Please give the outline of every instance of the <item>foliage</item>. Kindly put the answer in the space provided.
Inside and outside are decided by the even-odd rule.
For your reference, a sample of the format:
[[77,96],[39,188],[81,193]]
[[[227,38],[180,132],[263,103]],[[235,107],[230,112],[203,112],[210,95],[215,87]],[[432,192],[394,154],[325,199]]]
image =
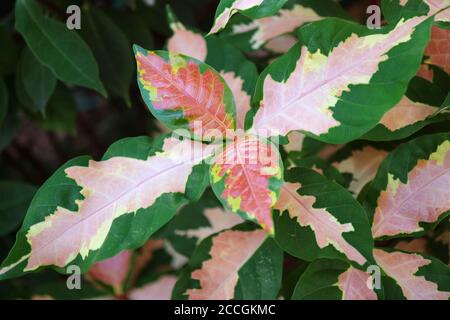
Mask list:
[[[5,49],[0,52],[0,146],[5,169],[0,170],[0,280],[1,298],[64,299],[112,298],[145,299],[323,299],[362,300],[393,299],[450,299],[450,210],[449,55],[448,44],[450,25],[450,5],[447,0],[382,0],[383,27],[369,30],[364,17],[354,15],[358,7],[348,1],[272,0],[170,1],[113,1],[109,7],[98,1],[83,1],[80,30],[66,27],[68,1],[18,0],[1,15],[0,38]],[[23,127],[30,127],[54,148],[55,159],[46,158],[44,169],[39,172]],[[17,178],[8,174],[11,163],[41,174],[37,179]],[[73,267],[82,273],[81,290],[68,290],[66,279]],[[92,110],[102,110],[112,121],[86,123]],[[109,131],[109,147],[98,141],[99,132]],[[83,136],[90,148],[77,147]],[[63,147],[54,142],[65,138]],[[91,150],[92,157],[79,154]]]

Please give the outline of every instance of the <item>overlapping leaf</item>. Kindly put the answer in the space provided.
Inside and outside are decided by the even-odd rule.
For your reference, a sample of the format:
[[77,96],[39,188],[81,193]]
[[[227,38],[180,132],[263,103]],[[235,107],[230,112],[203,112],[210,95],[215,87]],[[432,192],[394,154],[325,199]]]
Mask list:
[[[431,21],[424,16],[400,20],[397,24],[378,31],[372,31],[341,20],[327,19],[309,24],[299,30],[299,37],[304,46],[296,45],[286,54],[270,65],[261,75],[257,85],[255,101],[260,104],[253,119],[252,132],[262,135],[261,131],[268,131],[269,136],[285,135],[294,130],[301,130],[314,135],[323,141],[331,143],[343,143],[357,138],[377,124],[383,114],[397,103],[406,90],[406,84],[416,72],[429,36]],[[401,62],[404,67],[399,71],[392,67]]]
[[211,235],[234,226],[243,222],[243,219],[237,215],[226,211],[221,207],[220,203],[212,192],[213,191],[207,190],[199,201],[188,205],[182,208],[172,220],[158,233],[158,237],[163,238],[170,243],[174,250],[186,257],[190,257],[198,244],[203,240]]
[[131,250],[124,250],[117,255],[111,258],[98,262],[91,267],[89,271],[89,275],[92,279],[112,287],[116,295],[121,295],[124,291],[124,286],[130,271],[133,253]]
[[296,286],[292,299],[309,300],[321,299],[332,300],[378,300],[377,295],[372,285],[372,280],[369,274],[364,271],[356,269],[344,261],[337,260],[319,259],[310,264],[300,278]]
[[376,149],[370,146],[367,146],[362,149],[353,151],[350,157],[342,161],[333,163],[334,166],[342,173],[352,174],[352,180],[348,188],[356,197],[365,185],[375,177],[379,166],[382,161],[387,155],[386,151]]
[[280,190],[280,197],[275,207],[275,220],[276,242],[291,255],[310,261],[322,257],[330,257],[347,260],[361,266],[372,260],[371,253],[373,245],[369,224],[363,208],[358,203],[349,192],[337,184],[328,180],[312,170],[304,168],[294,168],[285,173],[285,183]]
[[[424,75],[423,70],[429,66],[422,65],[417,76],[410,81],[406,95],[401,99],[399,103],[383,115],[379,124],[363,136],[366,139],[375,141],[396,140],[402,139],[411,135],[428,125],[445,121],[449,119],[448,115],[440,112],[440,108],[443,104],[448,92],[447,85],[441,85],[440,82],[446,83],[450,81],[450,77],[443,71],[438,69],[434,66],[429,70],[430,74]],[[434,78],[438,79],[435,82]]]
[[225,32],[225,37],[237,41],[244,37],[248,37],[249,49],[255,50],[263,47],[277,53],[285,53],[298,41],[295,37],[291,35],[297,28],[307,23],[319,20],[325,17],[340,17],[345,18],[347,15],[340,5],[330,0],[320,1],[320,2],[308,0],[290,0],[275,15],[259,19],[233,23],[231,24],[229,32]]
[[232,16],[237,12],[241,13],[252,18],[260,18],[269,16],[277,12],[284,4],[288,0],[221,0],[216,11],[214,20],[214,24],[211,29],[210,34],[215,33],[219,31],[225,27],[229,21]]
[[368,190],[368,196],[366,200],[366,205],[373,216],[372,234],[375,238],[408,235],[424,231],[447,215],[450,209],[450,204],[448,200],[450,196],[450,147],[450,134],[437,134],[421,137],[401,146],[389,155],[382,163],[376,177]]
[[111,147],[103,161],[96,162],[83,157],[77,158],[67,163],[61,168],[43,185],[34,198],[18,236],[17,241],[11,252],[0,268],[0,278],[7,278],[45,266],[55,266],[63,268],[70,263],[77,263],[83,270],[87,270],[94,262],[108,258],[123,250],[140,246],[153,233],[173,217],[175,210],[189,198],[194,200],[199,198],[207,184],[206,165],[202,163],[211,153],[202,143],[168,137],[152,144],[146,138],[135,138],[121,141]]
[[389,277],[391,277],[401,289],[403,296],[409,300],[448,300],[450,297],[450,269],[441,262],[435,259],[419,255],[393,251],[389,252],[379,249],[374,249],[374,256],[377,263]]
[[90,49],[77,33],[68,30],[66,26],[58,21],[47,17],[42,13],[42,9],[36,1],[32,0],[18,0],[16,4],[15,27],[23,36],[27,44],[41,63],[48,67],[60,80],[94,89],[106,96],[106,92],[99,78],[98,66]]
[[272,240],[268,238],[266,232],[262,230],[254,230],[237,226],[237,229],[227,230],[204,240],[194,253],[185,272],[179,279],[174,291],[173,298],[204,299],[273,299],[277,296],[281,282],[282,253]]
[[222,202],[226,208],[241,215],[245,218],[257,221],[267,232],[273,233],[273,224],[271,210],[278,198],[279,189],[281,184],[283,170],[279,154],[273,145],[269,142],[257,138],[253,136],[242,136],[237,138],[232,142],[227,144],[220,153],[216,155],[210,173],[212,187],[215,193]]
[[170,52],[178,53],[193,57],[201,61],[205,61],[209,65],[218,70],[232,92],[236,106],[236,127],[239,129],[245,129],[245,118],[247,113],[250,109],[250,101],[256,84],[257,76],[257,72],[256,67],[241,54],[238,50],[228,43],[214,36],[209,36],[205,39],[201,34],[186,28],[176,17],[172,11],[168,8],[168,19],[174,34],[168,41],[167,47]]
[[129,88],[131,83],[133,72],[133,59],[132,52],[125,34],[106,14],[96,8],[89,8],[82,11],[83,23],[81,30],[82,36],[92,49],[99,65],[101,79],[109,93],[113,96],[122,98],[129,107],[131,104],[129,94]]

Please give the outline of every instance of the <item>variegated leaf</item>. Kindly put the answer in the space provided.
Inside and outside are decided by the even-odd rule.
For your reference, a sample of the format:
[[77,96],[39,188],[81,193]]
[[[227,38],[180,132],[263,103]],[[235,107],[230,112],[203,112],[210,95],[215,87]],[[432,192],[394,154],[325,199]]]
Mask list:
[[450,269],[441,262],[431,258],[421,256],[420,254],[397,252],[389,252],[379,249],[374,249],[374,256],[377,263],[389,277],[391,277],[401,289],[404,297],[409,300],[448,300],[450,297]]
[[[296,45],[286,54],[270,65],[261,75],[256,88],[255,102],[259,102],[259,107],[253,119],[252,133],[271,136],[286,135],[293,130],[301,130],[314,135],[323,141],[331,143],[343,143],[357,138],[377,124],[383,114],[397,103],[406,90],[406,84],[416,72],[429,36],[431,21],[424,16],[399,21],[397,25],[377,31],[369,30],[365,27],[358,27],[344,20],[326,19],[312,23],[299,29],[301,43],[309,44],[305,46]],[[400,72],[392,67],[398,64],[404,65]]]
[[264,299],[274,299],[278,293],[281,282],[282,252],[267,235],[265,231],[238,227],[237,229],[227,230],[206,239],[198,246],[189,263],[188,273],[181,276],[174,290],[173,298],[187,298],[193,300]]
[[134,288],[128,292],[127,297],[131,300],[170,300],[173,288],[177,280],[176,276],[170,275],[162,276],[155,281],[147,284],[141,287]]
[[[425,56],[427,56],[426,63],[434,65],[441,67],[445,72],[450,73],[450,30],[440,28],[433,26],[431,33],[431,38],[425,50]],[[450,12],[450,8],[448,11]]]
[[375,177],[379,166],[382,161],[387,155],[386,151],[376,149],[370,146],[366,146],[359,150],[354,150],[351,155],[351,156],[342,161],[333,163],[333,166],[337,168],[342,173],[352,174],[352,180],[348,188],[356,197],[365,185]]
[[241,22],[232,24],[230,33],[225,35],[231,37],[242,36],[244,34],[249,34],[249,41],[251,49],[259,49],[264,45],[265,48],[278,53],[286,53],[298,40],[289,35],[299,27],[307,23],[319,20],[325,17],[335,17],[348,18],[346,12],[337,4],[331,0],[323,0],[319,2],[307,0],[297,0],[295,1],[288,1],[284,7],[275,15],[259,19]]
[[[410,10],[415,11],[419,4],[425,3],[427,6],[418,6],[430,16],[436,14],[435,20],[442,22],[450,22],[450,9],[445,10],[443,9],[450,7],[450,0],[384,0],[384,12],[388,14],[389,17],[392,13],[389,11],[393,10],[397,11]],[[401,10],[398,10],[400,6]]]
[[414,102],[409,99],[405,96],[400,102],[386,113],[383,116],[380,122],[386,128],[391,131],[395,131],[404,127],[415,123],[424,120],[436,112],[436,108],[425,104]]
[[304,168],[294,168],[285,173],[285,183],[280,190],[280,197],[275,206],[276,212],[275,224],[276,240],[281,247],[290,254],[308,261],[323,257],[330,257],[352,261],[357,265],[363,265],[372,260],[371,253],[373,246],[373,241],[370,234],[370,228],[364,210],[352,196],[349,192],[337,184],[328,180],[312,170]]
[[113,256],[122,250],[141,246],[148,237],[173,217],[176,209],[186,201],[186,197],[193,199],[199,198],[207,184],[206,166],[203,162],[211,153],[203,143],[169,137],[156,142],[152,145],[147,138],[126,139],[113,145],[107,153],[103,161],[95,161],[82,157],[69,162],[56,172],[41,188],[34,197],[15,245],[0,269],[0,278],[7,278],[45,266],[55,266],[63,268],[70,263],[76,263],[85,271],[95,262]]
[[432,136],[423,136],[406,144],[402,145],[385,159],[372,185],[367,203],[374,214],[372,230],[374,238],[407,235],[424,231],[424,224],[433,224],[439,221],[450,212],[450,188],[447,188],[450,184],[450,134],[437,134]]
[[91,267],[88,274],[91,279],[95,280],[112,287],[116,295],[122,295],[124,292],[124,286],[130,271],[132,260],[133,252],[130,250],[124,250],[117,255],[111,258],[98,262]]
[[174,251],[186,257],[190,257],[199,243],[206,238],[220,231],[231,228],[243,222],[241,217],[231,212],[225,211],[215,196],[212,191],[208,189],[199,201],[190,204],[182,208],[177,214],[158,234],[158,236],[165,239],[165,241],[169,242]]
[[231,91],[217,72],[210,67],[203,63],[188,57],[163,51],[149,52],[135,45],[135,50],[138,72],[138,81],[142,96],[152,113],[171,129],[188,127],[193,132],[195,136],[207,139],[220,135],[225,136],[228,130],[235,130],[235,106]]
[[372,285],[372,280],[369,274],[364,271],[356,269],[344,261],[337,260],[319,259],[310,264],[300,278],[296,286],[292,299],[309,300],[314,300],[318,299],[325,300],[378,300],[377,295]]
[[201,34],[187,29],[176,17],[172,11],[168,8],[168,19],[174,33],[168,41],[168,51],[178,53],[193,57],[208,64],[220,72],[220,74],[232,92],[236,106],[236,124],[238,129],[245,129],[245,118],[247,113],[250,109],[251,94],[253,93],[257,78],[257,70],[253,63],[249,62],[238,50],[231,45],[213,36],[208,36],[206,40]]
[[241,13],[252,18],[260,18],[272,15],[278,11],[284,4],[288,0],[221,0],[219,4],[215,14],[214,23],[210,31],[210,34],[219,32],[221,30],[226,26],[232,16],[237,12]]
[[188,29],[180,22],[171,9],[169,5],[166,9],[167,13],[167,17],[170,27],[173,31],[173,35],[168,39],[167,45],[167,49],[169,52],[181,54],[192,57],[200,61],[204,62],[206,58],[207,54],[207,46],[205,38],[201,34]]
[[217,154],[211,167],[210,175],[213,190],[226,208],[243,216],[244,218],[256,221],[269,233],[273,233],[273,224],[271,210],[278,198],[279,188],[281,184],[283,171],[280,157],[277,150],[270,142],[259,139],[253,136],[240,136],[225,146],[221,152]]
[[[371,130],[362,137],[365,139],[375,141],[398,140],[405,138],[420,130],[428,125],[445,121],[450,117],[439,111],[448,93],[446,86],[439,83],[440,82],[445,83],[450,81],[450,77],[433,65],[431,71],[429,80],[424,79],[423,67],[428,65],[422,64],[417,76],[410,81],[406,94],[394,107],[384,114],[379,123]],[[434,73],[439,80],[433,81]]]

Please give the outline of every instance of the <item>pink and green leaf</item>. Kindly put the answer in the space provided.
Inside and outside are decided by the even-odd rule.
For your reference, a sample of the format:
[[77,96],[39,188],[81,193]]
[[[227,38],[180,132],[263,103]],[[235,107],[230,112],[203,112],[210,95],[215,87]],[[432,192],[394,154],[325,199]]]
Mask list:
[[141,246],[149,236],[171,219],[179,206],[186,202],[188,198],[194,199],[200,196],[207,184],[206,166],[203,161],[210,155],[207,147],[201,143],[169,137],[151,144],[147,138],[139,138],[125,139],[114,144],[106,154],[103,161],[95,161],[82,157],[69,162],[60,169],[42,186],[33,199],[21,230],[18,232],[17,241],[10,254],[0,268],[0,278],[8,278],[46,266],[52,266],[63,268],[72,262],[78,265],[85,271],[95,262],[109,258],[123,250]]
[[388,277],[392,278],[401,289],[403,296],[409,300],[446,300],[450,299],[450,269],[440,261],[417,254],[413,253],[405,253],[398,251],[389,252],[379,249],[374,249],[374,256],[377,263],[382,269]]
[[324,257],[330,257],[350,261],[357,266],[365,265],[369,261],[373,261],[371,254],[373,243],[367,218],[363,209],[347,190],[335,183],[328,180],[312,170],[304,168],[292,168],[285,173],[285,183],[280,190],[280,197],[275,207],[275,223],[276,241],[286,252],[301,259],[309,261]]
[[450,185],[450,139],[448,134],[437,134],[430,136],[423,136],[406,144],[402,145],[386,158],[382,164],[375,179],[371,186],[370,196],[367,200],[367,204],[373,213],[372,231],[374,238],[399,236],[420,233],[435,225],[450,213],[450,189],[446,186]]
[[251,49],[255,50],[263,47],[277,53],[284,53],[298,41],[290,35],[293,32],[299,27],[307,23],[319,20],[325,17],[336,17],[347,18],[348,16],[339,4],[334,3],[333,1],[327,0],[319,2],[301,0],[299,1],[288,1],[284,7],[278,11],[275,15],[258,19],[232,24],[231,30],[227,36],[242,36],[244,34],[249,34],[249,41]]
[[106,285],[112,287],[116,295],[122,295],[124,292],[124,287],[130,271],[132,262],[133,252],[130,250],[124,250],[117,255],[111,258],[98,262],[91,267],[88,274],[90,278],[94,280]]
[[239,12],[251,18],[259,18],[266,17],[272,15],[278,11],[284,4],[288,0],[221,0],[219,4],[215,14],[214,23],[210,31],[210,34],[216,33],[225,28],[228,23],[230,19],[235,13]]
[[188,29],[181,23],[169,8],[167,13],[169,23],[174,33],[168,41],[168,51],[193,57],[209,65],[218,70],[221,76],[230,89],[233,94],[236,107],[236,121],[237,129],[245,129],[245,117],[251,106],[250,101],[256,84],[257,76],[257,72],[256,67],[241,54],[238,50],[228,43],[214,36],[209,36],[205,39],[201,34]]
[[128,299],[133,300],[170,300],[173,288],[177,280],[176,276],[170,275],[165,275],[160,277],[155,281],[146,284],[140,287],[134,288],[127,293]]
[[342,161],[333,163],[333,166],[337,168],[342,174],[352,174],[352,179],[348,188],[356,197],[359,194],[363,187],[375,177],[379,166],[383,160],[387,155],[387,151],[376,149],[370,146],[366,146],[359,150],[354,150],[350,156]]
[[206,239],[200,244],[190,260],[188,267],[188,272],[180,277],[174,291],[173,298],[181,299],[218,299],[222,300],[237,299],[275,299],[280,289],[281,277],[282,253],[265,231],[248,229],[247,227],[238,227],[235,229],[227,230]]
[[368,286],[372,284],[371,276],[364,271],[355,268],[344,261],[338,260],[321,259],[313,261],[301,276],[296,286],[292,299],[301,300],[314,300],[318,299],[325,300],[377,300],[378,298],[375,288]]
[[272,209],[278,199],[279,189],[282,182],[282,175],[283,169],[280,157],[278,151],[273,144],[267,141],[258,139],[256,136],[238,136],[234,141],[230,142],[215,156],[214,163],[211,167],[210,174],[212,187],[215,193],[227,209],[231,211],[239,214],[243,217],[257,222],[268,232],[273,234]]
[[[267,131],[270,136],[285,135],[294,130],[301,130],[323,141],[331,143],[343,143],[357,138],[376,125],[384,113],[394,106],[405,92],[407,83],[415,74],[419,66],[424,49],[429,37],[431,21],[424,16],[399,21],[397,25],[389,26],[379,31],[371,31],[364,27],[360,28],[344,20],[326,19],[311,23],[299,29],[298,35],[304,46],[296,45],[286,54],[270,65],[261,75],[256,90],[255,103],[259,104],[253,119],[252,134]],[[401,60],[406,67],[400,72],[394,72],[393,67]],[[379,95],[381,88],[385,88],[385,94]],[[335,32],[325,31],[317,32],[317,30],[336,30]],[[353,60],[349,66],[348,59]]]
[[219,135],[225,136],[227,131],[235,129],[235,114],[236,110],[232,94],[226,83],[216,71],[202,62],[186,56],[162,51],[150,52],[135,45],[135,53],[138,71],[138,81],[142,96],[152,113],[161,121],[170,128],[174,129],[181,128],[189,128],[195,136],[206,140]]

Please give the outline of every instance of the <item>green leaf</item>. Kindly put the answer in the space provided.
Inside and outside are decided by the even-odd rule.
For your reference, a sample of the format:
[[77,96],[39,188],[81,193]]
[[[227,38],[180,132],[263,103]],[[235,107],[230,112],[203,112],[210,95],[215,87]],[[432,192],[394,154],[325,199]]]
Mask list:
[[35,186],[26,183],[14,181],[0,180],[0,220],[2,221],[0,225],[0,237],[4,236],[19,226],[25,215],[28,206],[33,196],[37,189]]
[[129,41],[130,49],[133,44],[137,44],[144,48],[153,49],[154,45],[153,37],[149,30],[148,31],[147,25],[143,22],[141,17],[137,14],[121,11],[114,10],[110,10],[106,12],[112,19],[119,28],[124,32],[127,37]]
[[3,78],[0,78],[0,127],[1,127],[6,116],[8,108],[8,101],[9,97],[8,94],[8,90],[4,81]]
[[0,42],[2,45],[2,50],[0,50],[0,75],[7,75],[13,73],[15,69],[19,51],[13,39],[4,26],[0,26]]
[[[195,200],[200,197],[208,183],[208,167],[204,161],[208,154],[205,149],[201,152],[196,148],[205,148],[201,143],[164,136],[154,142],[144,138],[132,138],[117,142],[101,161],[95,162],[86,157],[78,157],[66,163],[51,176],[37,192],[29,208],[22,227],[18,233],[15,245],[0,268],[0,279],[15,277],[50,265],[60,272],[64,272],[64,267],[73,264],[78,265],[85,273],[93,263],[109,258],[126,249],[132,249],[142,246],[148,238],[170,220],[175,214],[178,208],[190,200]],[[52,247],[41,245],[49,241],[52,243]],[[190,150],[196,155],[191,158],[191,154],[183,151]]]
[[448,201],[450,191],[448,187],[450,179],[450,134],[446,133],[427,135],[417,138],[399,146],[381,163],[376,176],[367,191],[364,204],[372,221],[372,231],[374,238],[387,238],[408,236],[419,236],[432,229],[443,219],[450,214],[450,205]]
[[29,109],[35,112],[40,112],[45,114],[45,108],[56,86],[56,78],[50,70],[39,62],[28,48],[25,48],[22,52],[18,66],[18,72],[20,72],[19,78],[23,87],[23,91],[29,99],[30,105],[24,105]]
[[97,8],[91,7],[82,12],[83,22],[83,26],[81,30],[82,35],[93,51],[94,55],[98,62],[100,70],[100,77],[111,95],[123,98],[127,105],[131,106],[129,92],[133,71],[133,58],[130,44],[125,34],[114,22],[114,21]]
[[13,138],[21,126],[21,122],[19,117],[17,108],[12,104],[10,103],[3,123],[0,127],[0,150],[3,150],[7,146],[8,146],[10,142]]
[[62,81],[90,88],[96,90],[106,97],[106,92],[99,78],[98,66],[91,51],[87,45],[75,31],[71,31],[62,23],[43,15],[41,7],[33,0],[17,0],[16,5],[15,27],[21,33],[30,49],[41,63],[46,66],[53,72],[56,77]]
[[40,114],[33,115],[32,118],[39,126],[45,130],[60,133],[66,133],[75,134],[76,130],[76,103],[70,90],[61,83],[59,83],[56,88],[49,102],[44,115]]
[[304,260],[312,261],[318,258],[336,258],[350,261],[356,266],[361,266],[374,261],[371,254],[373,247],[373,240],[371,236],[368,219],[362,207],[349,192],[339,185],[328,180],[312,170],[305,168],[294,168],[285,172],[285,183],[281,188],[279,200],[275,206],[274,216],[275,228],[275,239],[281,248],[290,254]]

